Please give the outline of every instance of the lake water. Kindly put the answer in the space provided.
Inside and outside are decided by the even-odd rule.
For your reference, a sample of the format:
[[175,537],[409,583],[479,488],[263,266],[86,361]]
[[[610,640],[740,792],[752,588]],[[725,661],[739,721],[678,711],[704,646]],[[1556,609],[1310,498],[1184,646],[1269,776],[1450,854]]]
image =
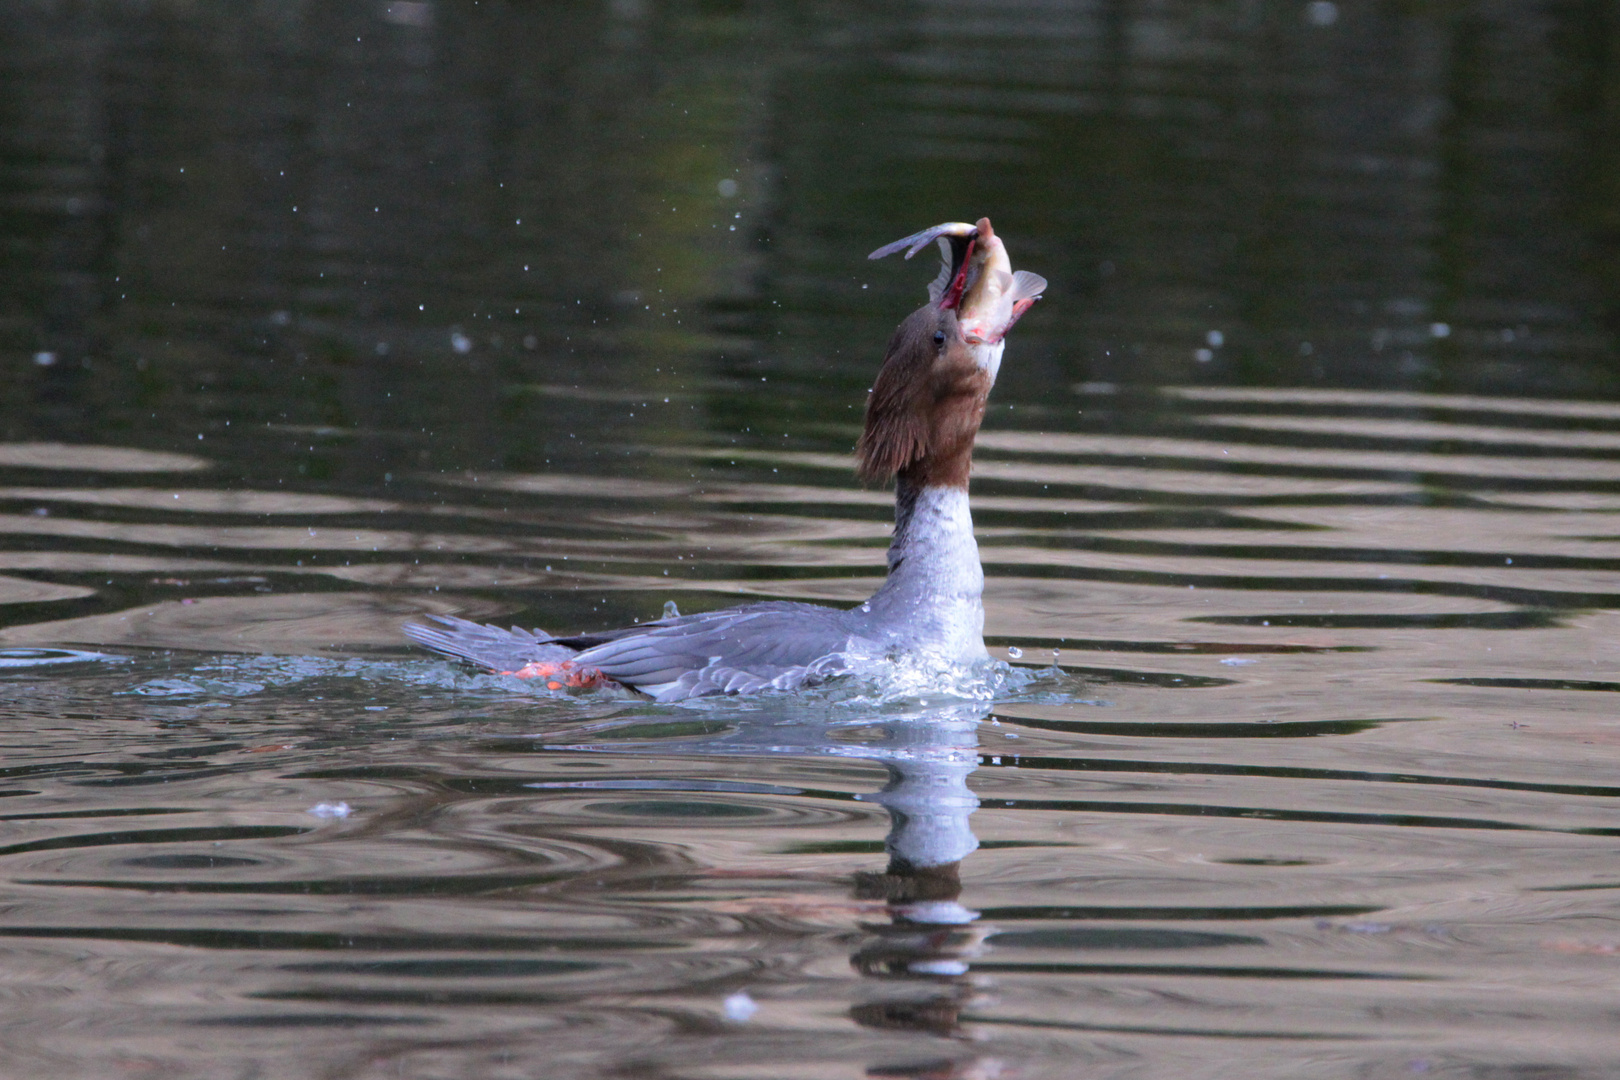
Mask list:
[[[0,13],[0,1068],[6,1077],[953,1078],[1441,1077],[1546,1080],[1614,1076],[1620,960],[1620,306],[1620,22],[1605,4],[1153,3],[210,3],[37,1]],[[984,213],[1051,289],[1014,332],[976,455],[973,510],[985,565],[994,690],[859,685],[671,706],[478,674],[407,646],[400,623],[435,611],[571,632],[766,598],[855,603],[881,580],[891,495],[855,484],[849,452],[883,344],[934,270],[863,254],[918,227]]]

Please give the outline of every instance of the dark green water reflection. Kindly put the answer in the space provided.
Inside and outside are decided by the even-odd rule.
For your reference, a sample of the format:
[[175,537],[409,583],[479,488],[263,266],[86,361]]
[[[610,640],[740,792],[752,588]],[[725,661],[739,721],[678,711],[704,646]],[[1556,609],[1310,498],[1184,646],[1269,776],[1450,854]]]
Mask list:
[[[254,478],[369,486],[415,468],[583,466],[621,439],[660,442],[713,434],[769,446],[820,440],[852,421],[881,340],[919,293],[913,275],[864,263],[864,251],[921,223],[985,213],[1053,286],[997,390],[1001,406],[1043,403],[1075,383],[1288,383],[1612,395],[1620,322],[1620,18],[1605,0],[1517,5],[1225,3],[928,4],[379,2],[258,5],[110,1],[14,6],[0,41],[0,435],[207,449]],[[1132,410],[1102,409],[1096,426],[1152,422]],[[1060,408],[1048,423],[1088,424]]]

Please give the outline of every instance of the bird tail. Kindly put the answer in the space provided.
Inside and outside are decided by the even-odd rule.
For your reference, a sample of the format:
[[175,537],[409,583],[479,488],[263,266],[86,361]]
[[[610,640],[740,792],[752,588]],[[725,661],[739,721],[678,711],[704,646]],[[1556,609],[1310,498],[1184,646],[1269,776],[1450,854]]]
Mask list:
[[433,651],[467,661],[495,672],[515,674],[530,666],[564,665],[576,654],[576,650],[554,642],[549,635],[540,630],[506,629],[443,615],[429,615],[428,620],[439,625],[406,624],[401,628],[408,637]]

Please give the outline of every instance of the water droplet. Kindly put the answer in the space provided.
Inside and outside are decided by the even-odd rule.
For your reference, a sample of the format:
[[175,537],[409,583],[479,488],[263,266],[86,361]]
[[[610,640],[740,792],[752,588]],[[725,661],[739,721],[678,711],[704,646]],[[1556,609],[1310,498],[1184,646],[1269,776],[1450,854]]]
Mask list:
[[1016,646],[1007,646],[1007,654],[1014,659],[1018,659],[1022,657],[1023,653],[1022,649]]
[[738,991],[725,998],[723,1004],[724,1015],[727,1020],[736,1023],[746,1022],[758,1012],[759,1006],[746,992]]
[[676,603],[672,600],[666,602],[663,608],[663,618],[669,619],[680,618],[680,613]]
[[1306,18],[1309,23],[1318,27],[1325,27],[1333,25],[1339,18],[1339,6],[1331,0],[1314,0],[1306,6]]

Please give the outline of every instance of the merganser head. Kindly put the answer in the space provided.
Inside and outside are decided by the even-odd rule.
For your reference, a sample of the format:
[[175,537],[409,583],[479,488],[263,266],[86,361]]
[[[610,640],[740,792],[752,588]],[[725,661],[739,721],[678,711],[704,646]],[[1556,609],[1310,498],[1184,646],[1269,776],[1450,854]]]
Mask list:
[[868,401],[865,428],[857,447],[859,476],[868,481],[883,481],[894,475],[911,484],[966,487],[971,465],[971,449],[997,372],[1005,333],[1040,296],[1046,280],[1022,270],[1013,274],[1005,247],[985,217],[975,224],[945,223],[877,249],[868,258],[877,259],[906,248],[907,259],[937,239],[945,265],[929,290],[930,300],[898,326]]

